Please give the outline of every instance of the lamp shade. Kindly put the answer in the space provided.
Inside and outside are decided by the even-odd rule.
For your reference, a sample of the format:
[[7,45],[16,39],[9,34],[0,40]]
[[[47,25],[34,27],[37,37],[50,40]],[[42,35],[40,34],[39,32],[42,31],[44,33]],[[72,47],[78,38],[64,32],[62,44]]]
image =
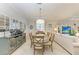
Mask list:
[[79,37],[79,33],[76,33],[76,36]]

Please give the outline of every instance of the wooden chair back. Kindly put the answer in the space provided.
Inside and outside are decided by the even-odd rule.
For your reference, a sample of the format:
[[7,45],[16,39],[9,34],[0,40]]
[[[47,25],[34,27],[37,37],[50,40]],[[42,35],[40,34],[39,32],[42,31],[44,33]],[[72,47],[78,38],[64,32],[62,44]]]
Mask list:
[[43,43],[44,39],[44,36],[33,36],[33,40],[37,41],[34,43],[39,43],[37,44]]
[[45,34],[45,32],[41,31],[37,31],[36,34]]

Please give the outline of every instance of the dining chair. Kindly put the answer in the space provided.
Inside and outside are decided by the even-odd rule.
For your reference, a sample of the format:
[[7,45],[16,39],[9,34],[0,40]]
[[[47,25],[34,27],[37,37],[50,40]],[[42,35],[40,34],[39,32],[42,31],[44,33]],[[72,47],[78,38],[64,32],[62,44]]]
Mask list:
[[52,34],[52,32],[49,36],[48,40],[50,41],[44,42],[44,48],[45,50],[45,46],[49,46],[50,47],[52,52],[53,52],[53,43],[55,35],[56,34]]
[[45,32],[43,31],[37,31],[36,34],[45,34]]
[[34,42],[34,56],[36,51],[36,50],[41,51],[42,55],[44,53],[43,44],[44,36],[33,36],[35,41],[37,42]]
[[50,32],[47,32],[47,36],[51,35],[50,34]]

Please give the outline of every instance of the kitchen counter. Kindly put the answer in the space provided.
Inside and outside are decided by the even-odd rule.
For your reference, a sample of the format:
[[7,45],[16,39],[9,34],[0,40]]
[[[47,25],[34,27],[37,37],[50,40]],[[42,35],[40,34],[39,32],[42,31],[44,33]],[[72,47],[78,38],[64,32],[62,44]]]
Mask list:
[[[14,38],[6,34],[4,37],[4,34],[0,32],[1,36],[0,37],[0,55],[7,55],[12,53],[25,42],[26,42],[25,34],[21,35],[23,36],[19,36],[15,38]],[[6,33],[8,33],[7,31]],[[2,34],[3,34],[3,35],[2,36]]]

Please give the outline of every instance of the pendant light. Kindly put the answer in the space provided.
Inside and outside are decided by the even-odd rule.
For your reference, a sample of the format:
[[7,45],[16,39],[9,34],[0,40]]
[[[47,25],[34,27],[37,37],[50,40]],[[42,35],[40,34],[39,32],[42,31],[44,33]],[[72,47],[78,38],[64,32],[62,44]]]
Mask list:
[[42,5],[41,7],[42,3],[38,3],[39,7],[39,18],[37,19],[40,23],[44,23],[44,19],[42,17]]
[[39,6],[39,16],[38,20],[45,20],[43,19],[42,18],[42,6],[41,8],[42,3],[37,3]]

